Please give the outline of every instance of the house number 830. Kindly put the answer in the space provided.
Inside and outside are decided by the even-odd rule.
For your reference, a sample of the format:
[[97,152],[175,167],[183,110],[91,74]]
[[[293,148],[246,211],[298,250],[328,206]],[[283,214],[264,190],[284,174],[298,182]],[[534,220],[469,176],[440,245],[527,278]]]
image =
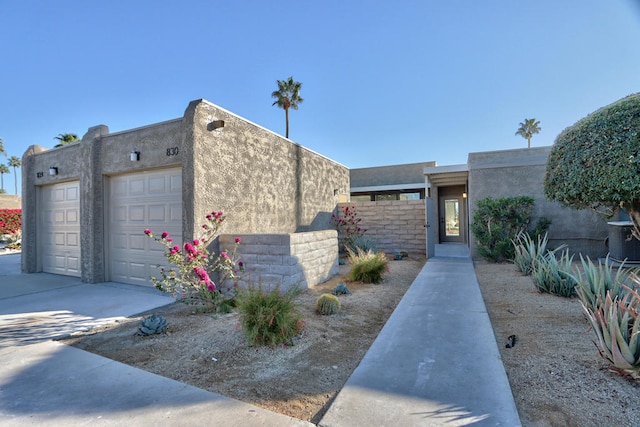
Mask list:
[[177,147],[170,147],[172,148],[167,148],[166,153],[167,156],[173,156],[178,155],[179,151],[179,148]]

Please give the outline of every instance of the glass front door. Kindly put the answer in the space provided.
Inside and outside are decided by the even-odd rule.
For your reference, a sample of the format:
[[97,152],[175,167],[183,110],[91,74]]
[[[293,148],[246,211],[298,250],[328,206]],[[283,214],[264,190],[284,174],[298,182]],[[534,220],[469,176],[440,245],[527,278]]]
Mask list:
[[459,205],[459,201],[456,197],[455,199],[445,199],[444,204],[445,236],[448,237],[460,237],[460,222]]
[[466,228],[465,201],[463,196],[464,188],[462,188],[459,194],[451,194],[452,190],[446,192],[450,194],[444,194],[439,197],[439,242],[456,242],[465,243]]

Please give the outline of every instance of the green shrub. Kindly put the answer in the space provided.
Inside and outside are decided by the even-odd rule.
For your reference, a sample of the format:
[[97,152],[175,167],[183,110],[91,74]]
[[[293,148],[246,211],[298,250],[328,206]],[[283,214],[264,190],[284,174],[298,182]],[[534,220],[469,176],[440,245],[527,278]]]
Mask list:
[[631,284],[637,271],[624,268],[624,264],[621,264],[614,273],[614,268],[607,257],[604,263],[598,262],[597,265],[592,262],[590,258],[581,258],[582,271],[577,271],[574,278],[579,286],[577,290],[578,294],[583,305],[594,311],[599,303],[605,301],[606,294],[611,292],[611,299],[622,298],[624,294],[624,284]]
[[[612,365],[614,369],[623,374],[629,375],[636,379],[640,379],[640,294],[635,290],[623,285],[622,296],[614,296],[611,290],[607,291],[604,298],[597,294],[596,303],[592,308],[581,298],[582,307],[597,337],[597,345],[600,355]],[[637,277],[633,280],[637,282]]]
[[283,294],[278,288],[266,290],[259,286],[251,286],[247,289],[241,289],[236,296],[236,305],[241,316],[240,321],[243,332],[250,345],[262,345],[273,346],[284,343],[290,343],[292,338],[300,333],[304,325],[301,315],[295,306],[294,301],[301,291],[298,287],[293,287]]
[[339,299],[335,295],[327,294],[323,294],[316,300],[316,311],[320,314],[325,315],[329,315],[337,313],[339,311],[341,304]]
[[379,252],[375,253],[370,250],[366,252],[358,248],[355,252],[348,249],[349,261],[352,267],[346,277],[348,281],[359,281],[365,283],[381,283],[383,274],[387,271],[387,266],[388,260],[383,252]]
[[568,297],[575,295],[576,282],[571,272],[573,256],[569,257],[569,251],[565,249],[558,259],[554,252],[548,252],[545,256],[541,257],[533,264],[532,277],[534,283],[539,291],[561,296]]
[[[512,241],[520,233],[527,231],[531,218],[531,213],[534,203],[534,198],[526,196],[508,197],[496,199],[489,197],[478,201],[471,226],[471,230],[477,241],[478,253],[483,257],[493,262],[509,260],[513,259],[515,255]],[[546,218],[541,218],[536,229],[536,233],[544,232],[551,222]]]

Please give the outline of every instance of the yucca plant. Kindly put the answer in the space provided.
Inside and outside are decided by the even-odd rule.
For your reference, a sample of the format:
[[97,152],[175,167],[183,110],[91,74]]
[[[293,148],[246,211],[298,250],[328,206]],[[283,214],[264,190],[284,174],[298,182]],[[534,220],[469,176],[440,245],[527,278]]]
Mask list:
[[[591,305],[583,287],[578,287],[578,292],[583,309],[597,337],[596,345],[601,356],[613,365],[613,369],[623,374],[631,376],[636,379],[640,379],[640,294],[635,290],[625,285],[621,285],[623,296],[615,295],[612,290],[607,291],[604,299],[599,293],[596,297],[596,304]],[[634,280],[637,284],[637,276]]]
[[613,298],[617,297],[621,298],[624,293],[623,284],[631,284],[632,277],[636,275],[637,270],[632,270],[624,268],[624,263],[619,266],[614,273],[614,267],[607,257],[603,263],[594,264],[588,256],[586,259],[581,256],[581,271],[574,271],[574,278],[578,284],[581,290],[579,294],[582,302],[592,309],[598,305],[598,298],[604,302],[607,293],[611,292]]
[[558,258],[553,251],[548,252],[545,256],[539,258],[533,265],[532,276],[534,283],[539,291],[561,296],[568,297],[575,295],[576,282],[571,272],[573,256],[569,256],[569,252],[567,248]]

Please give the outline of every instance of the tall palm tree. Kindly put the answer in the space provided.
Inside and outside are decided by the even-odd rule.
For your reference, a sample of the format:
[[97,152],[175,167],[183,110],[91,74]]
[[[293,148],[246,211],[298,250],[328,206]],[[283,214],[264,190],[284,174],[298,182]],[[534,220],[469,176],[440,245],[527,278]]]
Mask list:
[[7,154],[7,153],[5,149],[4,148],[4,142],[2,138],[0,138],[0,154],[3,154],[6,158]]
[[80,141],[80,140],[76,134],[68,133],[64,133],[66,134],[60,134],[53,138],[60,141],[61,142],[54,147],[55,148],[62,147],[62,146],[70,144],[74,142]]
[[10,171],[6,164],[0,164],[0,193],[4,193],[4,183],[3,178],[4,174],[9,173],[10,173]]
[[271,96],[277,100],[272,105],[276,105],[285,110],[286,122],[286,138],[289,138],[289,108],[293,108],[294,110],[298,110],[298,104],[303,102],[303,98],[300,95],[301,83],[294,81],[292,76],[285,80],[277,80],[278,90],[274,91]]
[[9,160],[7,165],[13,167],[14,171],[15,185],[15,193],[17,196],[17,168],[21,166],[21,161],[18,157],[14,156],[12,156]]
[[524,122],[519,123],[519,127],[515,135],[520,135],[528,141],[528,148],[530,148],[530,142],[533,135],[539,133],[542,129],[539,127],[540,121],[536,121],[536,118],[528,119],[525,118]]

